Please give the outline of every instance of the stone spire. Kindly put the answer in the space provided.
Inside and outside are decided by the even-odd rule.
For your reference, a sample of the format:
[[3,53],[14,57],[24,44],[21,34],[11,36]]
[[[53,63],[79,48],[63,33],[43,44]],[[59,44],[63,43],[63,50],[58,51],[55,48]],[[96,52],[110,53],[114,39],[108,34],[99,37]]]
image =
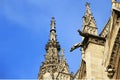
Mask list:
[[59,55],[60,49],[60,45],[58,41],[57,43],[56,33],[56,29],[55,24],[56,26],[55,19],[53,16],[51,22],[50,26],[51,24],[50,33],[50,38],[46,45],[45,50],[46,48],[45,60],[42,64],[42,67],[41,65],[40,70],[38,76],[38,80],[59,80],[57,79],[62,80],[66,80],[68,77],[68,80],[71,80],[72,76],[71,78],[71,75],[68,70],[68,66],[65,60],[64,53],[63,49],[62,52],[62,60]]
[[54,40],[55,42],[56,38],[56,29],[55,24],[56,26],[55,19],[56,18],[52,17],[51,24],[50,36],[50,40]]
[[48,43],[46,45],[46,51],[48,51],[50,47],[51,48],[56,48],[59,53],[60,50],[60,45],[58,41],[57,43],[56,34],[56,29],[55,24],[56,26],[55,19],[56,18],[52,17],[51,24],[50,35],[50,39]]
[[82,31],[83,33],[87,33],[95,35],[97,35],[97,29],[95,20],[93,16],[92,15],[90,8],[90,5],[87,1],[86,6],[86,12],[84,17],[83,15],[83,27]]
[[60,45],[58,41],[57,43],[56,34],[55,23],[56,25],[55,20],[55,19],[56,18],[52,17],[51,24],[50,34],[50,38],[47,44],[46,43],[46,48],[45,61],[44,60],[42,67],[41,65],[40,72],[38,78],[41,79],[43,79],[43,77],[46,77],[45,79],[49,77],[50,76],[44,76],[46,75],[43,76],[43,74],[47,74],[45,73],[49,74],[50,74],[50,75],[53,80],[54,76],[54,73],[57,72],[58,68],[57,70],[57,65],[59,64],[60,60],[59,54],[58,54],[60,50]]
[[55,24],[55,19],[56,18],[52,17],[51,24],[50,35],[50,39],[48,43],[46,45],[46,53],[47,51],[46,57],[46,61],[53,62],[58,62],[59,60],[59,56],[58,52],[60,51],[60,45],[58,41],[57,43],[56,36],[56,31],[55,26],[56,22]]

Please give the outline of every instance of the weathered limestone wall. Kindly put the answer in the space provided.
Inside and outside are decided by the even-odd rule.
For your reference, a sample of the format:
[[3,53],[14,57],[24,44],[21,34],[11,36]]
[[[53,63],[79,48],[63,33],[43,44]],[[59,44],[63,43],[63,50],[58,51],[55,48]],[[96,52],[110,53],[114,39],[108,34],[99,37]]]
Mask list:
[[[108,37],[106,39],[105,50],[104,54],[105,58],[104,60],[105,62],[104,63],[106,67],[109,63],[110,56],[111,54],[109,53],[112,53],[113,46],[117,35],[118,31],[120,27],[120,23],[114,23],[115,24],[110,26],[111,28],[108,34]],[[116,19],[114,19],[114,22],[115,22]],[[113,17],[114,18],[117,16]]]
[[91,78],[95,79],[99,79],[103,78],[104,74],[104,70],[102,64],[103,54],[104,50],[104,46],[95,44],[93,43],[89,43],[88,47],[85,52],[86,65],[87,79],[91,79],[89,78],[93,79]]

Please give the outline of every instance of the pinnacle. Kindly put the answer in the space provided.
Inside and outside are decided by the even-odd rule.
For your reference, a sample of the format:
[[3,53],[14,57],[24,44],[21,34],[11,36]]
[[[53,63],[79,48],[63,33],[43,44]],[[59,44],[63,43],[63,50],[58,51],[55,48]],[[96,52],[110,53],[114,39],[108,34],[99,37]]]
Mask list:
[[86,2],[86,15],[92,14],[90,10],[90,3]]
[[[90,7],[90,3],[86,2],[86,12],[84,17],[83,15],[83,32],[97,35],[97,29],[95,20],[91,12]],[[86,27],[86,25],[87,25],[87,26]]]

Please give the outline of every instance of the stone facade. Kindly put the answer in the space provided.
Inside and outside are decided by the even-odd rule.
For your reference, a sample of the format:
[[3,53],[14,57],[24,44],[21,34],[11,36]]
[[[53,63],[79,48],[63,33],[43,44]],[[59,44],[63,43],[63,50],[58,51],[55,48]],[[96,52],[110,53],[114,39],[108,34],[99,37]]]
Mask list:
[[[39,74],[38,75],[38,79],[45,80],[68,80],[75,80],[79,79],[86,80],[92,79],[93,80],[101,79],[103,80],[120,79],[120,3],[115,0],[112,0],[112,14],[104,28],[100,34],[98,36],[96,22],[91,12],[89,3],[86,4],[86,12],[84,16],[83,15],[83,20],[82,31],[78,30],[80,36],[82,36],[82,42],[76,44],[72,47],[70,51],[72,52],[74,50],[78,48],[80,48],[82,55],[81,65],[77,72],[74,76],[69,71],[68,65],[65,59],[64,54],[64,50],[61,50],[59,42],[57,41],[56,36],[55,22],[54,17],[52,18],[51,22],[50,39],[46,45],[46,51],[45,60],[40,68]],[[60,51],[61,51],[61,55],[59,55]]]
[[[81,80],[92,79],[94,80],[99,79],[107,80],[116,79],[120,79],[120,3],[114,0],[112,0],[112,14],[111,16],[100,35],[96,34],[97,30],[97,27],[95,26],[95,22],[93,18],[91,13],[89,4],[87,2],[86,8],[86,12],[85,17],[86,18],[83,20],[83,29],[82,31],[78,30],[79,34],[81,35],[83,40],[82,41],[80,44],[82,45],[78,47],[82,48],[81,49],[82,53],[82,60],[81,65],[78,71],[74,77],[74,79],[83,79]],[[74,49],[77,48],[73,46],[73,47]],[[87,28],[85,32],[85,27]],[[86,15],[90,15],[88,16],[86,16]],[[85,20],[86,19],[88,19],[89,20]],[[90,28],[94,28],[95,29],[93,29]],[[85,25],[86,24],[88,25]]]

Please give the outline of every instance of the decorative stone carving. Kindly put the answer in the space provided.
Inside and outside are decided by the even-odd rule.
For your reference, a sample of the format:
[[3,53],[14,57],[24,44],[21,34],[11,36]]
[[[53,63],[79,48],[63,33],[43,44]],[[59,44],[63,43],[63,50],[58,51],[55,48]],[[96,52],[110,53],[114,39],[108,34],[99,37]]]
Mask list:
[[46,51],[51,47],[57,48],[58,52],[60,51],[60,46],[59,42],[53,41],[54,42],[49,41],[46,45],[46,49],[45,47]]
[[120,29],[119,29],[116,39],[114,45],[110,59],[109,66],[108,65],[108,69],[107,73],[108,71],[108,75],[111,79],[113,77],[116,70],[114,70],[115,68],[116,63],[117,59],[118,54],[119,55],[118,51],[120,46]]
[[72,46],[74,47],[71,47],[70,52],[71,52],[76,49],[82,46],[82,44],[81,43],[77,43]]
[[82,32],[91,34],[96,35],[97,35],[97,29],[95,20],[93,16],[92,15],[90,8],[90,3],[87,2],[86,5],[86,12],[84,16],[83,17],[83,24],[82,28],[83,26]]
[[109,64],[106,70],[108,72],[107,76],[110,78],[112,78],[113,77],[115,72],[114,68],[110,65]]
[[105,44],[105,40],[101,40],[97,38],[90,38],[89,41],[90,42],[100,45],[104,45]]
[[112,9],[119,11],[120,11],[120,2],[117,2],[113,1],[112,5]]
[[[65,59],[64,56],[62,58],[64,59],[61,60],[59,54],[60,50],[60,46],[59,42],[57,42],[56,36],[56,32],[55,27],[56,29],[55,24],[56,24],[54,18],[54,16],[51,21],[51,26],[50,35],[50,39],[46,45],[46,47],[45,47],[47,54],[46,52],[45,58],[45,62],[43,62],[42,67],[41,65],[40,71],[38,75],[38,79],[41,80],[46,80],[46,78],[50,80],[55,80],[53,79],[57,80],[55,79],[60,77],[58,76],[57,78],[57,74],[61,73],[62,75],[67,76],[69,75],[70,76],[69,79],[70,80],[71,74],[69,74],[68,67],[69,66],[65,64],[67,64]],[[62,60],[64,60],[64,62],[63,64]],[[65,72],[67,75],[64,75]]]

